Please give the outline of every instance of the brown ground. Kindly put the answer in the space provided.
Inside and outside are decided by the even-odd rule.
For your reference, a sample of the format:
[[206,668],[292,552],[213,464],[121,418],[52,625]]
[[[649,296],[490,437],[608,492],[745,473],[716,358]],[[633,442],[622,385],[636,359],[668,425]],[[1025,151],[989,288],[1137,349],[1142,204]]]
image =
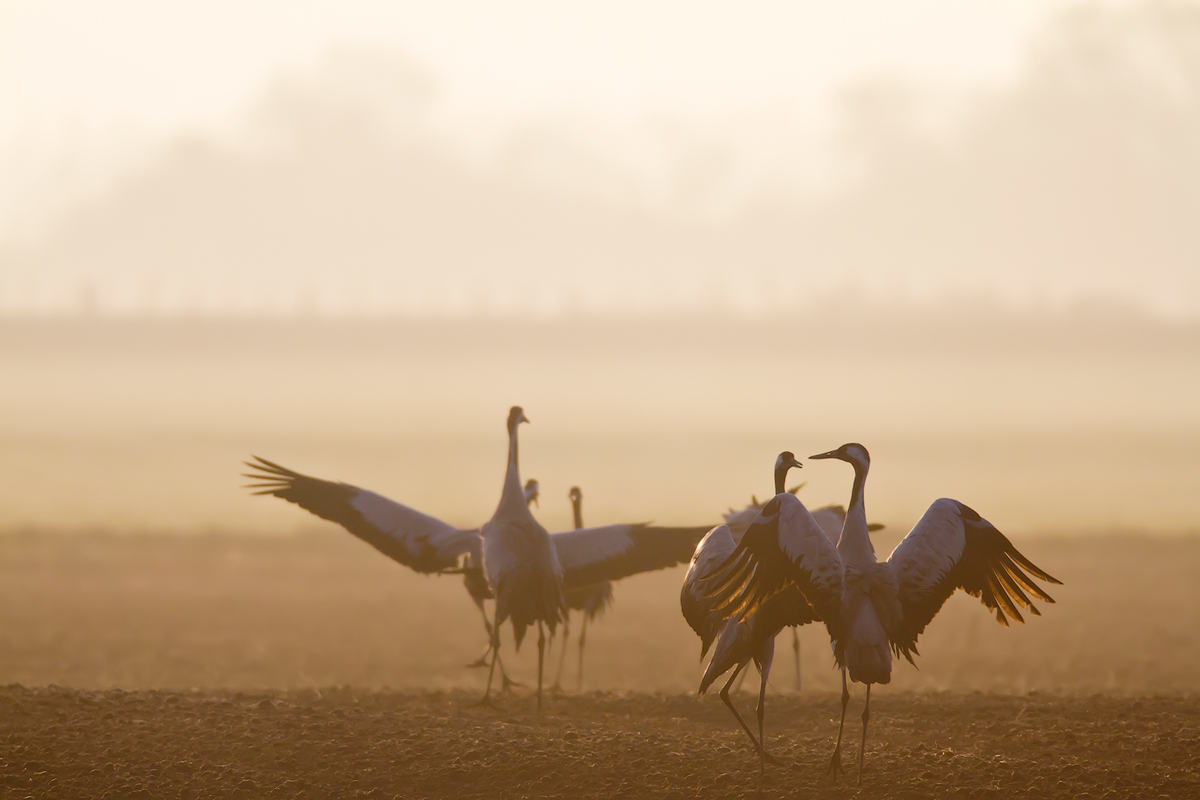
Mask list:
[[[768,742],[788,768],[770,768],[764,782],[742,733],[716,697],[696,698],[698,643],[677,612],[677,570],[619,583],[613,610],[589,631],[586,693],[556,696],[539,716],[527,689],[488,708],[474,708],[484,675],[462,667],[483,647],[482,627],[457,578],[419,578],[333,530],[281,538],[13,534],[0,537],[0,686],[0,742],[0,797],[469,797],[752,796],[1200,797],[1200,607],[1200,542],[1193,539],[1032,539],[1018,543],[1031,558],[1066,581],[1042,617],[1005,631],[968,597],[951,601],[922,639],[921,670],[898,665],[892,685],[873,691],[866,783],[854,788],[862,690],[855,691],[847,722],[849,778],[829,788],[822,777],[836,731],[837,683],[819,629],[803,632],[804,693],[795,695],[789,641],[780,638],[767,707]],[[536,648],[530,639],[517,655],[506,638],[511,671],[524,683],[535,678]],[[751,679],[736,700],[752,719]]]
[[770,706],[769,746],[789,767],[771,767],[763,780],[748,745],[719,702],[685,696],[593,694],[557,699],[540,715],[525,698],[503,700],[492,708],[473,708],[476,692],[408,693],[341,690],[258,693],[95,692],[9,687],[0,692],[0,794],[7,797],[316,797],[671,797],[742,797],[1187,798],[1200,794],[1200,705],[1193,699],[877,693],[864,785],[857,789],[857,742],[844,759],[850,777],[830,785],[823,776],[836,727],[837,699],[829,694],[780,698]]

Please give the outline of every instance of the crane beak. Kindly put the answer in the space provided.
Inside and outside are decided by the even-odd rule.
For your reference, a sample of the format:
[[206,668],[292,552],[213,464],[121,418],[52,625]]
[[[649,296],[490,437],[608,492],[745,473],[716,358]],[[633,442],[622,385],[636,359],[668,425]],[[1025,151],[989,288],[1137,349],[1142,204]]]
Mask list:
[[838,458],[839,456],[838,451],[834,450],[819,454],[809,456],[809,458],[813,460],[830,459]]

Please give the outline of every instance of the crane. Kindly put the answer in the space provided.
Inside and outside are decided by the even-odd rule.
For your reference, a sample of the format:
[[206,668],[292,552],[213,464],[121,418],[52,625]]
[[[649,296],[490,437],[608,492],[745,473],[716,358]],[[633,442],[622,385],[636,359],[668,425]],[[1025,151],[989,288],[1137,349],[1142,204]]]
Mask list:
[[[559,688],[569,637],[569,614],[573,609],[583,612],[583,620],[579,640],[578,689],[582,691],[583,679],[584,650],[588,622],[595,619],[613,602],[613,581],[602,581],[596,583],[563,590],[568,611],[563,624],[563,641],[559,664],[553,688]],[[583,529],[581,503],[582,505],[582,492],[578,486],[572,486],[568,494],[572,505],[575,530]]]
[[[721,698],[750,738],[759,754],[761,774],[767,761],[778,764],[766,751],[764,736],[765,696],[777,635],[784,627],[801,625],[821,619],[820,613],[796,586],[789,586],[774,594],[738,620],[721,613],[721,605],[712,601],[711,574],[720,580],[720,565],[726,563],[738,549],[729,526],[721,525],[710,531],[698,546],[681,590],[681,605],[684,616],[702,640],[701,658],[716,639],[717,646],[701,681],[699,694],[703,694],[716,679],[732,668],[733,672],[719,693]],[[825,533],[792,492],[785,491],[784,482],[789,469],[801,466],[790,451],[784,451],[777,457],[774,470],[776,497],[766,505],[785,503],[795,512],[787,518],[788,534],[814,555],[808,559],[808,566],[821,569],[828,579],[840,582],[840,566]],[[757,739],[729,699],[729,689],[752,659],[760,671],[760,693],[756,711],[759,731]],[[806,546],[809,539],[819,541],[825,548]],[[754,530],[752,524],[745,535]]]
[[[1062,584],[1019,552],[1007,537],[967,505],[947,497],[935,501],[884,563],[877,561],[866,521],[864,490],[871,459],[863,444],[849,443],[809,458],[843,460],[855,468],[851,498],[836,548],[829,550],[827,538],[801,537],[788,519],[795,514],[779,495],[764,507],[735,550],[705,578],[714,582],[708,595],[719,612],[742,620],[789,586],[796,586],[826,623],[843,683],[841,723],[828,770],[835,776],[843,772],[840,756],[845,716],[850,697],[846,679],[866,685],[858,778],[861,786],[870,713],[870,686],[890,682],[893,653],[913,663],[918,638],[951,595],[960,589],[980,599],[1001,625],[1024,621],[1019,605],[1035,616],[1041,614],[1029,596],[1051,604],[1055,600],[1033,580]],[[829,558],[835,558],[840,581],[820,571]]]
[[[481,529],[460,528],[368,490],[350,484],[311,477],[257,456],[248,462],[251,494],[273,496],[293,503],[323,519],[335,522],[395,561],[423,574],[462,573],[469,593],[481,611],[490,645],[496,635],[483,607],[484,600],[494,597],[494,588],[484,571]],[[562,569],[562,587],[567,591],[582,586],[616,580],[639,573],[672,567],[687,562],[707,527],[666,527],[643,523],[619,523],[550,534]],[[507,686],[516,685],[505,676],[502,660],[495,658]],[[538,486],[525,486],[535,504]]]

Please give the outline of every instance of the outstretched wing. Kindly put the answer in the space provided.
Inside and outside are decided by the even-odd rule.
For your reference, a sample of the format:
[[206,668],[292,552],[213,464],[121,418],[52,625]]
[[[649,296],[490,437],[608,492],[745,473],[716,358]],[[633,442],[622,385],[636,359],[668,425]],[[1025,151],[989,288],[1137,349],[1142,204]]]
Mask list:
[[795,585],[820,619],[828,623],[836,619],[841,603],[843,567],[837,550],[816,521],[799,500],[790,494],[782,493],[766,504],[733,553],[705,579],[712,578],[710,595],[723,616],[743,619],[752,614],[769,599],[789,586]]
[[700,577],[708,574],[731,554],[735,548],[730,528],[725,525],[719,525],[710,530],[700,541],[691,560],[680,594],[681,610],[690,627],[700,636],[702,645],[701,658],[705,655],[727,622],[715,612],[712,599],[706,596],[705,581]]
[[256,495],[271,495],[298,505],[319,517],[339,524],[392,559],[419,572],[430,573],[455,567],[460,556],[478,548],[479,530],[462,530],[377,494],[345,483],[327,481],[300,474],[256,455],[253,462],[244,462],[255,471],[244,476],[259,482],[247,486]]
[[617,524],[551,533],[563,574],[563,588],[567,589],[604,581],[613,581],[643,572],[662,569],[689,562],[700,539],[709,531],[708,527],[661,527],[644,524]]
[[1029,595],[1051,604],[1055,601],[1032,580],[1031,576],[1055,584],[1062,583],[1024,557],[1003,534],[968,506],[951,499],[943,498],[934,502],[887,559],[898,581],[899,596],[905,623],[913,643],[955,590],[960,589],[980,599],[1002,625],[1008,626],[1008,618],[1024,623],[1018,604],[1034,615],[1041,615]]

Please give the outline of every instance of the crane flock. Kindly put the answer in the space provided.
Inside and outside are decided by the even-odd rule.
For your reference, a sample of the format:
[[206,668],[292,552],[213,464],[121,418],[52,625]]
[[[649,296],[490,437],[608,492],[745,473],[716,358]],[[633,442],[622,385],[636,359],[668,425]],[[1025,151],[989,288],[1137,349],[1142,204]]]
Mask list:
[[[699,685],[699,695],[728,672],[720,696],[752,743],[762,772],[779,761],[766,751],[765,701],[776,636],[784,629],[821,621],[829,634],[834,661],[842,676],[841,721],[827,772],[835,778],[842,773],[842,745],[850,681],[866,685],[857,777],[862,784],[872,685],[890,683],[894,655],[915,664],[918,637],[957,589],[978,598],[1002,625],[1024,621],[1021,611],[1041,615],[1033,600],[1055,602],[1035,581],[1061,583],[1021,554],[1001,532],[964,503],[946,498],[936,500],[885,561],[877,560],[869,533],[883,526],[867,523],[864,490],[871,459],[865,446],[853,442],[809,458],[846,461],[855,470],[848,505],[808,509],[785,483],[788,472],[803,466],[789,450],[779,454],[773,468],[774,497],[725,514],[723,525],[662,527],[640,522],[583,527],[580,488],[570,488],[575,528],[550,534],[532,515],[541,490],[537,480],[520,481],[519,426],[530,421],[520,406],[513,406],[507,418],[508,454],[499,501],[491,518],[477,528],[459,528],[358,486],[307,476],[255,455],[249,462],[252,493],[279,497],[336,524],[402,565],[422,574],[462,574],[467,592],[480,611],[489,642],[484,655],[470,666],[487,666],[488,679],[481,703],[489,703],[498,667],[504,692],[517,685],[506,674],[500,655],[502,625],[509,621],[518,651],[530,626],[538,629],[537,708],[542,709],[545,651],[561,623],[564,640],[553,687],[560,687],[571,609],[584,612],[579,641],[578,685],[581,689],[587,624],[612,603],[614,582],[639,573],[688,563],[680,598],[683,617],[701,639],[701,657],[714,650]],[[756,736],[729,698],[730,688],[752,661],[760,673]],[[799,641],[793,633],[797,690],[800,684]],[[484,603],[494,601],[490,620]]]

